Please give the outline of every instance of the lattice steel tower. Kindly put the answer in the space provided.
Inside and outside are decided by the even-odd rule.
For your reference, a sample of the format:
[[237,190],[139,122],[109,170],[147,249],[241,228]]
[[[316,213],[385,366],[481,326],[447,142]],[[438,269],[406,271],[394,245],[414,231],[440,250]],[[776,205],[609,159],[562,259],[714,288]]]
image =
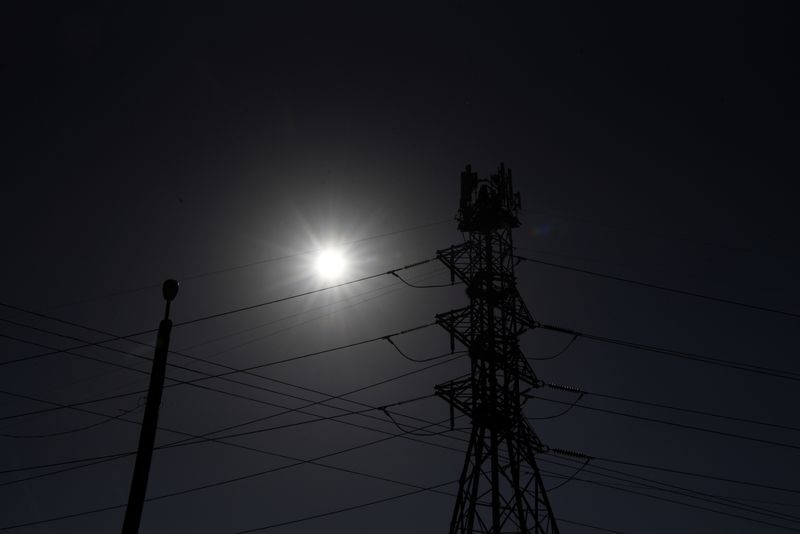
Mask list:
[[536,324],[516,289],[512,237],[512,229],[520,225],[517,215],[520,205],[519,194],[513,192],[511,174],[501,163],[498,173],[487,179],[479,179],[469,165],[461,175],[461,194],[458,214],[459,230],[469,235],[469,239],[462,244],[437,252],[438,257],[466,286],[470,302],[468,306],[436,316],[437,322],[451,334],[451,347],[455,338],[468,349],[471,369],[468,375],[436,386],[436,393],[449,402],[452,410],[457,409],[471,418],[472,429],[450,527],[450,534],[475,533],[559,533],[534,456],[545,448],[525,418],[521,398],[526,389],[537,387],[538,380],[519,347],[518,337]]

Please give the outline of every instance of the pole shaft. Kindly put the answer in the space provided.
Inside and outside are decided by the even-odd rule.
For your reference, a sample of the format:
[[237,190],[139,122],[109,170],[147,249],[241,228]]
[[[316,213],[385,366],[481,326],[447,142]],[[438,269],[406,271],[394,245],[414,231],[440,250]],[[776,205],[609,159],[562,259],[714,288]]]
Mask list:
[[146,491],[152,456],[165,377],[166,363],[172,323],[169,319],[165,319],[160,322],[158,333],[151,374],[147,399],[142,425],[133,476],[131,484],[127,508],[122,529],[122,534],[137,534],[139,529]]

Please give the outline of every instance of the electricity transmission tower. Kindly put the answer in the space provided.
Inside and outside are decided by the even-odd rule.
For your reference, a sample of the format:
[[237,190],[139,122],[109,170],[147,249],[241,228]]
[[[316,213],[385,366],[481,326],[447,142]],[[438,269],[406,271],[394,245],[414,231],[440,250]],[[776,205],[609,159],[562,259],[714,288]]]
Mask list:
[[455,338],[468,349],[471,369],[468,375],[436,386],[436,393],[451,405],[451,415],[455,408],[471,418],[472,428],[450,527],[449,534],[476,533],[559,533],[534,455],[546,449],[524,417],[522,397],[525,391],[538,385],[538,379],[520,349],[518,337],[536,324],[516,289],[512,237],[512,229],[521,225],[516,215],[520,205],[519,194],[513,191],[510,172],[501,164],[498,173],[487,179],[479,179],[469,165],[461,175],[461,194],[457,228],[470,236],[466,242],[437,252],[438,259],[451,269],[451,278],[457,277],[466,284],[469,306],[437,315],[436,320],[451,336],[451,348]]

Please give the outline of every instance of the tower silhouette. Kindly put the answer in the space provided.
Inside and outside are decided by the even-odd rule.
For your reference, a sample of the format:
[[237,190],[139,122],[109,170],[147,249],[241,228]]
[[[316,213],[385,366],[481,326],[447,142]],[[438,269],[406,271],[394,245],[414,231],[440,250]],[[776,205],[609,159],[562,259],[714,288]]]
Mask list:
[[546,450],[523,414],[524,392],[540,383],[519,347],[519,336],[536,325],[516,287],[512,235],[512,230],[520,225],[517,213],[520,208],[520,196],[513,191],[511,173],[501,164],[497,173],[486,179],[479,179],[469,165],[461,175],[461,192],[457,228],[470,237],[465,242],[437,252],[438,259],[451,270],[451,279],[458,278],[466,284],[469,306],[435,316],[438,323],[451,334],[451,348],[456,339],[468,349],[471,370],[467,375],[436,386],[436,393],[451,405],[451,415],[455,408],[471,418],[472,428],[450,526],[449,534],[476,533],[559,533],[534,455]]

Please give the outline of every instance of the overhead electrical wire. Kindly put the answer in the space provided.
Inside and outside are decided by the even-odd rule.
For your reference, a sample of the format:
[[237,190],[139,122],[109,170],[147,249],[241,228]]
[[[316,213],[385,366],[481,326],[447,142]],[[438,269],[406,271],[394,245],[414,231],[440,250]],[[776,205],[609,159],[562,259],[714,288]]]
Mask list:
[[385,339],[402,357],[409,361],[416,363],[424,363],[445,357],[454,354],[465,354],[469,351],[464,351],[446,352],[442,354],[422,359],[413,358],[409,356],[403,351],[399,347],[392,339],[393,336],[386,336]]
[[[274,365],[286,363],[350,348],[382,340],[387,336],[383,335],[378,337],[320,350],[261,364],[250,366],[242,369],[229,367],[222,364],[215,364],[230,369],[222,373],[212,374],[171,363],[167,366],[194,372],[203,376],[195,379],[183,380],[167,377],[174,382],[163,387],[167,388],[182,385],[190,385],[239,397],[243,396],[229,392],[219,391],[197,383],[200,381],[226,377],[233,374],[250,372],[254,370]],[[143,370],[76,353],[69,349],[69,353],[83,358],[149,375],[148,371]],[[146,393],[148,390],[138,390],[125,394],[116,395],[94,401],[83,401],[73,405],[80,405],[130,395]],[[412,332],[435,325],[434,323],[427,324],[396,332],[388,335],[394,336]],[[149,361],[149,358],[117,349],[105,347],[109,350],[120,352]],[[0,420],[39,413],[43,411],[35,411],[10,416],[0,417]],[[256,388],[260,388],[252,384],[236,381],[235,383]],[[18,341],[36,345],[40,344],[15,337]],[[254,375],[260,378],[266,378],[259,375]],[[210,361],[204,363],[215,363]]]
[[700,293],[656,284],[608,274],[557,263],[515,255],[518,260],[539,264],[589,275],[649,288],[726,304],[759,311],[795,318],[800,318],[800,313],[792,312],[764,306],[757,305],[737,300],[718,297]]
[[[233,371],[236,371],[236,369],[229,366],[222,365],[215,362],[210,362],[204,359],[191,356],[186,354],[178,353],[185,357],[190,358],[208,363],[212,363],[219,366],[224,367]],[[106,332],[100,331],[96,329],[75,323],[68,322],[73,326],[81,327],[82,328],[91,330],[102,333],[108,335],[113,335]],[[38,316],[60,321],[59,319],[54,318],[41,314],[37,314]],[[442,357],[450,355],[446,353],[444,354],[430,359],[437,359]],[[253,376],[264,379],[270,379],[261,375],[257,375],[253,374]],[[256,387],[248,383],[240,383],[249,387]],[[50,333],[56,335],[64,335],[48,331]],[[266,390],[268,391],[281,394],[280,392],[276,392],[273,390]],[[186,369],[193,372],[197,372],[196,370],[192,369]],[[391,335],[386,338],[391,342]],[[131,354],[136,357],[140,357],[142,356]],[[312,404],[317,404],[320,402],[316,402]],[[184,384],[188,381],[183,381]],[[26,325],[19,325],[22,326],[28,326]],[[77,339],[76,337],[72,339]],[[251,372],[247,374],[252,374]],[[218,374],[214,376],[219,376]],[[263,389],[262,387],[258,389]],[[286,413],[285,411],[281,413]],[[177,367],[181,368],[180,366]]]
[[[645,488],[679,495],[725,506],[731,506],[735,509],[763,514],[772,517],[796,522],[800,521],[800,516],[796,516],[760,506],[756,506],[749,504],[740,498],[733,498],[696,490],[642,476],[600,466],[585,470],[587,474],[593,474],[615,480],[633,483],[633,487]],[[547,459],[542,459],[543,463],[572,468],[574,466]],[[771,501],[765,501],[770,504],[781,504]],[[575,462],[576,460],[567,457],[566,460]],[[612,473],[619,476],[608,475]],[[586,466],[582,464],[581,469]]]
[[589,391],[582,388],[571,388],[567,389],[557,384],[552,384],[544,382],[543,385],[550,388],[558,390],[565,390],[573,392],[579,392],[585,395],[652,407],[715,418],[737,422],[740,422],[780,429],[800,432],[800,427],[769,422],[710,412],[696,409],[681,407],[660,403],[627,397]]
[[[271,332],[270,333],[236,345],[230,346],[215,352],[206,358],[215,357],[246,345],[298,327],[353,307],[404,289],[404,285],[399,282],[395,282],[335,301],[331,302],[303,311],[283,316],[277,319],[273,320],[210,339],[179,349],[183,351],[190,350],[205,345],[216,342],[282,322],[292,318],[303,316],[313,311],[331,307],[354,300],[360,297],[374,293],[378,294],[357,301],[346,306],[339,307],[330,312],[288,326]],[[420,276],[419,280],[426,279],[444,269]],[[130,339],[126,341],[154,347],[154,345]],[[171,350],[169,354],[182,354],[176,350]],[[89,327],[89,329],[99,333],[103,332]],[[105,335],[114,335],[107,332]]]
[[40,433],[25,434],[5,433],[0,433],[0,438],[15,439],[42,439],[82,432],[92,429],[117,420],[126,415],[133,413],[142,407],[140,404],[133,408],[126,410],[120,410],[121,414],[106,416],[100,421],[78,427],[65,430]]
[[674,427],[703,432],[721,436],[749,441],[796,450],[800,450],[800,445],[796,444],[782,442],[713,429],[651,417],[643,416],[602,408],[572,403],[526,393],[525,398],[533,398],[559,404],[577,407],[581,409],[620,416],[638,420],[656,423]]
[[227,316],[299,298],[326,291],[354,284],[389,275],[394,275],[396,272],[413,268],[435,261],[438,258],[429,258],[405,266],[383,272],[365,276],[355,279],[313,290],[311,290],[255,304],[232,309],[212,314],[174,323],[172,327],[178,327],[183,326]]
[[584,396],[583,392],[577,392],[578,396],[570,403],[566,403],[567,407],[559,413],[551,415],[546,416],[528,417],[527,420],[545,420],[554,419],[565,415],[571,411],[578,403]]
[[[309,459],[302,460],[296,459],[293,463],[284,465],[218,482],[201,485],[147,498],[145,502],[155,501],[195,492],[249,479],[294,467],[307,464],[318,465],[353,473],[357,471],[319,463],[319,461],[328,458],[361,449],[381,443],[402,435],[389,433],[387,437],[353,446]],[[126,503],[77,512],[49,518],[3,526],[0,526],[0,530],[9,530],[89,515],[117,509],[124,508]],[[382,477],[385,480],[404,485],[409,484]],[[293,458],[286,455],[277,455],[286,458]]]
[[648,493],[603,482],[576,477],[572,480],[584,482],[594,485],[641,496],[657,500],[717,514],[731,518],[739,519],[789,531],[800,532],[800,529],[792,528],[791,527],[743,515],[716,509],[663,496],[653,495]]
[[786,370],[762,366],[689,352],[674,350],[656,346],[587,333],[558,326],[536,322],[535,327],[580,337],[586,339],[635,349],[713,365],[728,368],[795,381],[800,381],[800,373]]
[[[300,399],[308,402],[308,399],[304,399],[301,397],[294,396],[281,392],[279,392],[244,382],[234,380],[227,378],[223,378],[223,380],[232,381],[235,383],[254,388],[282,395]],[[315,401],[305,406],[300,408],[288,409],[282,412],[263,418],[258,419],[262,420],[266,419],[294,411],[297,412],[303,413],[301,410],[306,407],[315,405],[320,404],[324,404],[328,401]],[[214,362],[212,362],[185,354],[178,353],[186,357],[205,362],[206,363],[210,363],[236,372],[235,368]],[[210,388],[203,386],[201,386],[205,389],[209,389],[212,391],[214,391],[243,398],[250,398],[248,397],[244,397],[240,395],[232,394],[229,392],[219,390],[214,388]],[[196,380],[192,381],[179,381],[175,384],[171,384],[168,386],[184,384],[197,385],[192,383],[198,381]],[[247,373],[262,379],[269,380],[274,380],[268,377],[250,372]],[[97,331],[99,330],[95,329],[81,325],[74,324],[74,326],[80,326],[86,329]],[[451,355],[445,352],[445,354],[431,358],[432,359],[437,359],[441,357]],[[181,366],[177,366],[177,367],[200,373],[200,372],[195,370],[186,368]],[[417,371],[411,371],[413,372],[406,373],[402,376],[407,376],[416,372]],[[287,385],[294,387],[300,387],[294,385],[283,382],[286,386]],[[136,357],[146,359],[140,355],[130,354]],[[275,406],[280,406],[273,403],[267,403],[268,405]],[[314,392],[321,395],[327,395],[318,391],[317,391]],[[57,335],[61,335],[61,334],[53,332],[47,332]],[[386,413],[387,417],[391,418],[391,414]],[[395,422],[392,418],[392,422],[397,425],[396,420]],[[428,366],[427,368],[421,369],[423,370],[434,366]],[[222,376],[218,374],[219,375],[212,375],[216,377]],[[380,382],[384,383],[392,379]],[[143,372],[136,369],[131,369],[141,372]],[[365,388],[360,388],[360,390],[367,389]],[[356,402],[352,401],[348,400],[348,402]],[[370,409],[374,409],[374,407],[370,407]],[[446,361],[441,363],[448,363]],[[303,389],[309,389],[307,388],[300,388]],[[359,404],[364,404],[362,403],[356,403]],[[335,407],[337,409],[341,408]],[[259,402],[264,402],[260,401],[256,401]],[[102,333],[102,331],[98,331]],[[207,373],[204,374],[208,375]]]
[[[310,249],[300,252],[265,259],[215,270],[189,275],[183,276],[181,280],[189,280],[216,275],[264,264],[312,254],[323,251],[325,247]],[[452,223],[453,217],[450,218],[414,226],[398,230],[387,232],[349,241],[344,241],[334,246],[340,247],[346,245],[351,245],[360,243],[375,239],[399,234],[440,225],[447,223]],[[148,288],[159,287],[161,284],[149,285]]]
[[[573,337],[572,341],[570,341],[570,345],[578,336],[588,337],[590,339],[594,339],[598,337],[599,336],[589,336],[585,334],[576,333],[575,336],[577,337]],[[193,372],[198,372],[198,371],[191,369],[189,370]],[[740,364],[743,365],[749,366],[749,364]],[[640,348],[640,346],[637,346],[633,348]],[[212,316],[209,318],[213,318],[216,316]],[[355,281],[351,282],[349,283],[355,283]],[[181,323],[184,324],[190,324],[188,323]],[[395,275],[397,274],[395,273],[391,273]],[[391,343],[390,339],[388,341]],[[604,338],[607,339],[611,339],[609,338]],[[621,341],[619,340],[614,340],[617,341]],[[772,371],[776,371],[774,370],[769,370]],[[384,273],[382,274],[386,274],[388,273]],[[201,320],[203,319],[199,319],[197,320]],[[628,342],[624,342],[622,343],[626,343]],[[627,345],[625,346],[629,346],[631,345]],[[546,400],[550,400],[552,399],[548,399]],[[660,349],[663,350],[665,349]],[[669,351],[672,352],[674,351]],[[281,362],[276,362],[279,363]],[[585,406],[580,406],[583,407]]]
[[[295,253],[263,259],[251,262],[193,274],[183,275],[180,279],[186,281],[212,276],[278,261],[290,259],[323,251],[322,247]],[[417,225],[353,240],[341,242],[338,246],[358,244],[367,241],[440,225],[453,222],[452,218]],[[115,297],[161,287],[162,283],[158,282],[130,289],[121,290],[106,294],[83,299],[55,306],[54,309],[62,308]]]
[[[95,513],[99,511],[104,511],[102,510],[94,510],[96,511],[91,511],[88,513]],[[70,514],[69,517],[74,517],[77,515],[75,514]],[[51,520],[55,520],[60,518],[51,518]],[[85,513],[79,513],[81,514],[76,514],[79,515],[85,515]],[[565,520],[563,521],[565,522],[569,522],[571,521]],[[564,520],[560,518],[558,518],[561,520]],[[184,493],[186,492],[182,492],[180,493]],[[713,511],[715,510],[710,510]],[[588,525],[583,525],[586,526]]]
[[731,478],[706,473],[702,473],[674,468],[624,460],[617,458],[612,458],[592,455],[593,460],[612,464],[651,470],[667,473],[729,484],[733,484],[785,493],[800,495],[800,488],[792,488],[752,481]]
[[[298,523],[358,509],[407,496],[424,492],[434,492],[453,497],[451,493],[438,491],[439,488],[455,483],[455,481],[425,487],[384,477],[379,477],[366,473],[333,466],[337,470],[374,478],[396,484],[415,487],[413,491],[387,498],[376,500],[323,513],[237,532],[255,532]],[[265,474],[304,464],[319,465],[318,460],[376,444],[392,438],[390,437],[327,454],[310,460],[300,460],[293,464],[281,466],[257,473],[252,473],[224,481],[194,487],[153,497],[147,498],[147,502],[153,501],[185,494],[251,478]],[[125,504],[120,504],[53,517],[39,520],[0,527],[0,530],[8,530],[65,520],[122,508]],[[608,529],[587,523],[561,518],[556,518],[560,521],[601,531],[619,533],[619,531]],[[324,463],[323,467],[332,467]]]
[[[370,275],[332,285],[246,306],[236,308],[179,322],[173,323],[173,328],[197,323],[243,312],[283,302],[342,287],[393,274],[395,272],[410,269],[435,261],[437,258],[430,258],[383,272]],[[113,341],[124,340],[156,332],[157,328],[124,335],[96,342],[86,343],[81,345],[28,356],[6,361],[0,362],[1,366],[74,350],[106,344]],[[1,301],[0,305],[15,310],[37,316],[48,317],[43,314],[29,310]]]
[[[409,376],[443,364],[448,362],[442,361],[426,367],[408,372],[373,383],[355,389],[336,396],[329,396],[330,400],[339,399],[366,407],[367,409],[359,412],[358,415],[363,415],[369,411],[373,411],[384,410],[392,405],[375,406],[345,398],[343,397],[375,387]],[[287,413],[296,412],[310,406],[323,402],[325,401],[314,401],[305,406],[294,408],[286,408],[284,411],[267,416],[232,425],[203,434],[203,438],[225,431],[232,430],[237,428],[251,425],[251,424],[282,415]],[[303,421],[299,423],[293,423],[294,427],[298,424],[305,424],[323,420],[337,420],[336,418],[357,414],[353,411],[336,406],[332,408],[345,412],[335,416],[321,416],[314,414],[308,414],[314,416],[316,419]],[[133,452],[123,453],[86,458],[64,462],[63,464],[73,464],[79,462],[86,462],[96,460],[104,461],[117,459],[121,457],[133,454]],[[56,465],[61,465],[63,463],[54,464],[50,463],[45,465],[31,466],[25,468],[0,471],[0,473],[13,472],[18,472],[24,470],[33,470],[45,467],[50,467]],[[244,436],[275,429],[276,427],[264,428],[253,431],[225,436],[218,438],[219,439]],[[185,444],[192,444],[193,438],[189,438],[161,446],[155,448],[169,448]],[[398,415],[430,425],[434,423],[420,418],[397,413]],[[284,384],[312,391],[321,395],[328,395],[319,391],[299,386],[295,386],[284,381]],[[140,422],[119,418],[120,421],[139,425]],[[169,432],[182,433],[168,428],[158,427]],[[75,408],[88,413],[97,413],[92,411]],[[84,466],[77,466],[72,469],[78,469]],[[433,396],[432,394],[420,398],[425,398]],[[362,428],[370,428],[357,425],[353,425]],[[74,408],[75,407],[65,405],[64,407]],[[39,475],[33,478],[40,478]],[[40,401],[44,403],[50,401]],[[446,426],[441,425],[444,429]],[[413,399],[418,401],[418,398]],[[18,481],[23,481],[23,478]],[[88,465],[95,465],[93,463]],[[64,471],[57,471],[59,473]],[[375,418],[381,420],[381,418]],[[0,484],[1,486],[6,484]]]
[[[313,419],[290,424],[258,429],[253,431],[242,432],[218,437],[222,439],[251,435],[281,428],[286,428],[326,420],[331,420],[360,428],[374,431],[376,429],[346,421],[339,421],[339,418],[354,415],[360,415],[381,421],[384,419],[367,415],[371,411],[384,410],[392,405],[378,406],[371,406],[367,404],[345,399],[349,402],[354,402],[368,407],[367,409],[356,412],[338,407],[332,407],[345,413],[332,416],[320,416],[312,413]],[[215,434],[222,431],[244,426],[292,412],[298,412],[303,413],[304,406],[293,408],[264,401],[253,399],[257,402],[285,409],[284,411],[233,425],[207,433],[203,437]],[[99,460],[85,465],[81,465],[59,470],[48,474],[41,474],[0,484],[0,486],[73,470],[120,458],[133,453],[124,453],[120,455],[102,455]],[[427,369],[423,368],[416,370],[369,385],[361,387],[341,395],[347,395],[395,380]],[[177,445],[190,444],[191,438],[167,445],[161,448],[167,448]],[[430,421],[416,417],[398,413],[397,415],[430,424]],[[168,428],[158,427],[166,431],[181,434],[186,434]],[[139,424],[139,422],[120,418],[119,420],[125,422]],[[427,368],[434,367],[448,362],[444,361],[433,364]],[[318,404],[325,401],[315,401],[306,406]],[[85,458],[81,461],[91,461],[95,458]],[[427,398],[434,395],[430,394],[419,398]],[[35,469],[42,466],[34,466],[26,469]],[[77,461],[68,461],[69,465]],[[20,471],[20,469],[10,471]]]
[[[224,431],[251,425],[253,421],[248,421],[207,432],[199,435],[177,430],[159,425],[160,430],[184,436],[182,439],[157,446],[154,450],[163,450],[203,443],[214,442],[218,444],[276,456],[270,452],[237,443],[228,442],[223,440],[239,437],[248,436],[279,429],[283,429],[323,421],[332,421],[394,437],[404,437],[410,440],[451,450],[462,451],[447,446],[425,442],[415,438],[405,436],[406,430],[399,434],[347,421],[340,421],[341,418],[356,415],[361,415],[370,411],[376,411],[417,401],[434,396],[431,394],[395,402],[379,407],[369,408],[359,411],[350,411],[342,409],[345,413],[327,416],[312,414],[315,419],[301,421],[253,430],[227,434],[220,436],[213,436]],[[79,459],[9,470],[3,472],[19,472],[25,470],[35,470],[45,467],[67,465],[83,462],[90,462],[80,465],[76,465],[48,473],[39,474],[0,483],[0,487],[41,478],[52,475],[84,468],[134,455],[135,451],[126,452]],[[443,423],[450,419],[446,419],[441,422],[428,422],[422,429],[433,426],[447,428]],[[140,426],[141,422],[120,418],[120,421]]]
[[552,360],[562,355],[572,346],[574,342],[578,339],[579,335],[575,334],[572,338],[562,349],[555,353],[549,356],[543,357],[527,357],[528,360],[541,361]]
[[591,225],[594,229],[599,226],[608,228],[616,231],[621,230],[641,236],[649,237],[654,236],[660,239],[670,241],[681,241],[705,247],[716,247],[724,252],[742,257],[764,256],[765,254],[781,261],[796,261],[798,256],[782,256],[763,250],[759,251],[738,247],[730,243],[708,241],[699,239],[693,234],[676,234],[673,230],[668,234],[644,230],[639,227],[632,227],[623,225],[609,224],[607,220],[601,221],[588,219],[567,214],[554,212],[547,210],[538,210],[522,209],[522,211],[529,213],[549,215],[563,220],[574,221],[584,225]]
[[[366,414],[366,412],[380,410],[385,410],[389,405],[376,407],[361,403],[357,403],[368,407],[368,409],[357,412],[350,411],[339,407],[333,407],[345,413],[334,416],[319,416],[315,414],[307,414],[314,416],[316,419],[307,420],[296,423],[259,429],[253,431],[243,432],[221,436],[216,439],[224,439],[254,434],[274,430],[278,428],[285,428],[326,420],[332,420],[343,423],[350,426],[375,431],[376,429],[357,424],[347,421],[339,421],[338,418],[356,414],[383,421],[381,418],[373,417]],[[36,475],[3,483],[0,483],[0,486],[6,485],[42,477],[91,466],[96,464],[115,460],[134,453],[125,453],[117,455],[104,455],[97,460],[87,464],[75,466],[48,473]],[[264,417],[229,426],[224,429],[218,429],[205,435],[210,435],[218,433],[222,431],[250,425],[251,424],[287,413],[294,412],[298,412],[302,413],[304,407],[294,408],[284,406],[264,401],[253,399],[257,402],[285,409],[284,411]],[[424,368],[405,373],[399,376],[383,380],[375,384],[361,387],[348,393],[342,394],[342,396],[367,389],[376,385],[386,383],[427,369]],[[188,442],[193,440],[190,438],[176,443],[167,445],[160,448],[165,448],[185,444],[193,444]],[[420,418],[406,415],[407,414],[395,414],[397,415],[424,422],[429,425],[430,422]],[[170,432],[181,434],[186,434],[184,433],[167,428],[159,427],[163,430]],[[427,368],[438,366],[448,362],[444,361],[435,363]],[[120,418],[120,421],[139,424],[139,422]],[[323,401],[310,402],[310,405],[318,404]],[[94,458],[84,458],[83,461],[90,461]],[[433,396],[432,394],[420,398],[425,398]],[[77,461],[69,461],[71,465]],[[348,402],[356,402],[348,399]],[[35,469],[36,467],[28,468],[29,469]]]
[[[727,504],[718,500],[702,498],[678,491],[670,491],[640,483],[625,484],[625,483],[603,481],[575,476],[571,477],[563,474],[546,470],[540,471],[550,477],[579,482],[617,490],[645,497],[650,499],[693,508],[703,511],[762,524],[772,527],[791,531],[800,532],[800,529],[772,522],[756,517],[734,513],[730,510],[747,513],[766,518],[789,522],[795,525],[800,525],[797,520],[784,517],[784,514],[774,513],[767,509],[759,510],[744,506],[739,506],[732,504]],[[697,501],[701,503],[713,504],[731,509],[727,510],[713,508],[706,505],[693,503],[648,492],[648,490],[664,493]]]
[[[81,324],[42,314],[39,313],[38,316],[44,318],[57,322],[68,324],[72,326],[91,331],[105,335],[114,336],[114,334]],[[60,333],[33,327],[31,325],[23,324],[13,321],[0,319],[5,322],[28,328],[33,328],[33,329],[54,335],[65,337],[83,342],[85,342],[85,340],[64,335]],[[171,354],[175,354],[180,356],[215,365],[224,367],[228,369],[235,369],[229,366],[224,366],[215,362],[208,361],[208,357],[204,358],[200,358],[188,355],[184,352],[170,351]],[[151,348],[155,348],[151,344],[138,341],[138,340],[131,339],[127,341]],[[96,423],[87,427],[83,427],[76,429],[63,432],[65,433],[69,433],[78,431],[96,426],[103,423]],[[263,378],[267,380],[274,380],[268,377],[250,372],[248,372],[249,375],[260,378]],[[446,352],[445,354],[431,358],[431,360],[449,355]],[[237,381],[235,382],[251,387],[255,387],[247,383]],[[113,418],[119,416],[112,416],[104,420],[107,422],[113,420]],[[123,353],[142,358],[142,357],[128,352]],[[338,302],[343,302],[352,298],[351,297]],[[423,277],[427,277],[434,273],[430,273]],[[335,310],[335,312],[339,312],[342,308]],[[372,290],[366,293],[374,292],[376,290]],[[28,437],[41,437],[37,435]],[[363,303],[363,300],[355,304]],[[216,353],[212,357],[217,355],[220,353]],[[270,335],[277,333],[273,332]],[[45,438],[45,435],[40,436]],[[296,324],[291,327],[297,326]],[[399,285],[398,283],[393,285]],[[371,298],[377,298],[376,296]],[[317,318],[311,319],[316,320]]]
[[[36,313],[37,316],[58,322],[64,323],[76,327],[105,335],[113,336],[114,334],[88,326],[45,315],[40,313]],[[210,364],[230,370],[234,370],[236,368],[211,361],[206,358],[201,358],[177,351],[170,351],[171,354],[175,354],[183,357]],[[54,335],[80,341],[86,341],[70,336],[66,336],[60,333],[33,327],[29,325],[18,323],[13,321],[3,320],[6,322],[10,322],[16,325],[41,331]],[[262,379],[279,382],[272,378],[257,374],[247,370],[246,374]],[[142,359],[146,357],[117,349],[111,349],[119,352]],[[154,347],[150,344],[135,340],[128,340],[130,341],[150,348]],[[235,382],[248,387],[257,387],[245,382],[235,381]],[[442,355],[430,358],[430,360],[436,359],[449,355],[446,353]],[[9,416],[0,418],[0,420],[8,418]],[[275,392],[272,390],[265,390],[271,392]],[[42,410],[46,412],[51,410]],[[22,415],[29,415],[29,413]],[[27,310],[24,311],[31,313]]]
[[456,285],[460,285],[464,282],[455,282],[439,284],[415,284],[408,281],[402,277],[396,272],[391,273],[397,278],[404,284],[410,287],[418,289],[443,288],[450,287]]
[[582,472],[584,468],[588,465],[591,459],[587,457],[582,464],[569,476],[563,478],[565,479],[560,483],[551,488],[547,488],[546,491],[549,494],[558,489],[564,486],[573,480],[576,476]]

